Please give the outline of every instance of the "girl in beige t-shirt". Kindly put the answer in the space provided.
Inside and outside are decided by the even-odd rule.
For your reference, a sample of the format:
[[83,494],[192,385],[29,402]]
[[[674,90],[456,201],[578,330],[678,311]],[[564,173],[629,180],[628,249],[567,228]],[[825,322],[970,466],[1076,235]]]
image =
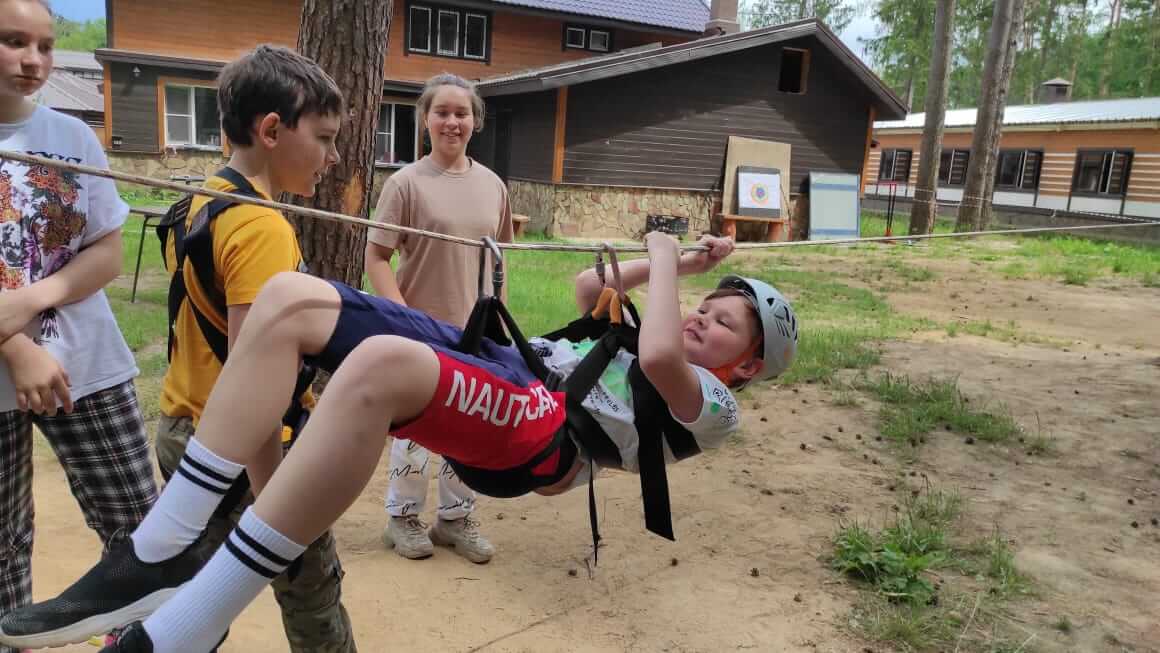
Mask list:
[[[505,183],[489,169],[467,156],[467,146],[474,133],[483,129],[484,103],[470,82],[449,73],[428,79],[415,111],[431,141],[431,153],[387,178],[374,215],[380,221],[479,240],[487,235],[501,242],[511,242],[514,233]],[[478,532],[478,523],[470,517],[475,505],[475,495],[443,461],[438,468],[439,503],[435,523],[429,530],[419,519],[426,501],[431,454],[413,441],[396,438],[393,444],[386,507],[389,519],[382,541],[402,556],[417,559],[431,556],[436,543],[450,547],[477,564],[489,561],[494,547]],[[365,269],[376,293],[456,325],[464,325],[477,298],[478,260],[457,244],[382,230],[369,230]],[[402,253],[397,273],[389,265],[396,250]]]

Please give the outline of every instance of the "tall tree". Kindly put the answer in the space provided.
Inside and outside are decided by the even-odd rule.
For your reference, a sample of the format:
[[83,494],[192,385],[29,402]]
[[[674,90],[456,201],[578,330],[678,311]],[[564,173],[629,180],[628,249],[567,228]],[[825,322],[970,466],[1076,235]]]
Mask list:
[[935,22],[932,52],[924,106],[925,122],[921,147],[915,199],[912,203],[909,234],[929,234],[933,229],[937,207],[936,197],[943,131],[947,99],[952,34],[955,11],[955,0],[938,0],[935,11]]
[[1105,43],[1099,77],[1099,98],[1108,97],[1110,89],[1109,82],[1113,65],[1113,57],[1117,43],[1117,35],[1119,30],[1123,4],[1122,0],[1110,0],[1109,22],[1107,31],[1105,35]]
[[742,2],[739,11],[742,24],[748,29],[752,29],[789,22],[801,19],[815,17],[836,33],[842,32],[859,12],[858,5],[847,0],[794,0],[788,2],[784,0],[748,0]]
[[971,231],[979,221],[979,212],[983,205],[989,202],[989,198],[984,198],[985,174],[991,157],[996,155],[992,148],[993,136],[1001,116],[1001,102],[1005,100],[1005,89],[1000,93],[1001,73],[1010,41],[1012,18],[1016,2],[1021,4],[1023,0],[995,0],[987,54],[984,69],[981,90],[981,101],[977,113],[963,196],[955,226],[956,231]]
[[[301,205],[351,215],[366,217],[371,203],[374,138],[383,91],[384,67],[393,0],[305,0],[301,13],[298,50],[315,61],[333,77],[345,94],[346,110],[337,143],[340,161],[323,180],[313,198],[294,198]],[[295,218],[295,225],[307,264],[313,274],[361,287],[366,232],[365,227],[306,218]]]
[[862,40],[868,55],[881,74],[883,80],[901,95],[910,111],[917,110],[915,98],[925,97],[925,78],[922,74],[927,68],[932,47],[935,0],[879,0],[876,10],[876,16],[881,26],[879,33],[874,37]]
[[[1025,15],[1025,4],[1023,0],[1016,0],[1013,8],[1010,32],[998,83],[999,98],[998,103],[999,110],[988,148],[989,154],[983,174],[984,187],[981,197],[992,198],[995,186],[999,147],[1007,97],[1013,70],[1017,58],[1018,44],[1017,38]],[[989,201],[980,205],[974,229],[981,231],[989,227],[993,214],[993,204]]]

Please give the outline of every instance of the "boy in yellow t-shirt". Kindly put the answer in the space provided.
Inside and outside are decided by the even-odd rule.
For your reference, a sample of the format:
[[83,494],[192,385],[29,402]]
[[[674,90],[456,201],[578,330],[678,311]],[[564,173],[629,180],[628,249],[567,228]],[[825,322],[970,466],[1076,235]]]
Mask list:
[[[212,238],[214,289],[203,288],[191,257],[178,267],[174,233],[166,241],[166,268],[171,271],[181,268],[188,295],[174,319],[170,363],[163,382],[155,453],[165,478],[171,479],[183,457],[199,459],[189,442],[222,367],[193,308],[222,335],[228,351],[261,287],[278,272],[305,270],[293,227],[278,210],[240,203],[223,210],[208,225]],[[265,199],[276,198],[284,191],[310,197],[322,176],[338,160],[335,143],[343,97],[331,78],[313,62],[287,49],[261,46],[222,69],[218,92],[222,126],[233,150],[228,166],[207,180],[205,188],[250,194]],[[295,574],[283,574],[273,582],[291,651],[355,651],[349,616],[339,600],[341,569],[330,532],[316,540],[303,556]],[[208,536],[214,549],[227,535],[253,497],[249,492],[216,514],[208,526]],[[172,552],[154,550],[134,536],[135,553],[144,561],[167,558]],[[194,195],[188,211],[187,230],[211,198]],[[214,297],[224,298],[225,313],[215,306]],[[269,473],[277,462],[276,451],[270,456]],[[311,408],[312,396],[303,397],[305,408]],[[251,478],[252,485],[259,488],[264,480]]]

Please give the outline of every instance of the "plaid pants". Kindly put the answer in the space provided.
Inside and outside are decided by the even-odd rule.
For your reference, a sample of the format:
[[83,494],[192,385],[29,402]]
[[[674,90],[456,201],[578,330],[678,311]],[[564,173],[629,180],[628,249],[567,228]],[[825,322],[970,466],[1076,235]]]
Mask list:
[[[72,413],[47,417],[19,411],[0,412],[0,615],[31,602],[31,558],[33,543],[33,424],[38,427],[52,447],[66,473],[72,493],[83,511],[87,523],[105,543],[118,529],[133,530],[144,517],[155,500],[157,492],[149,457],[149,445],[133,381],[87,395],[76,402]],[[15,653],[13,649],[0,646],[0,653]]]

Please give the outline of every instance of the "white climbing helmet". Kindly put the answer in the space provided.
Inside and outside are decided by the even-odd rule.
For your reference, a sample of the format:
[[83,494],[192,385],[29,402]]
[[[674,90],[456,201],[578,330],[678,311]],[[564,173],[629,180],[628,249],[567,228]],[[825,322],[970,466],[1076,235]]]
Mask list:
[[752,381],[761,381],[776,377],[789,368],[796,354],[798,338],[798,325],[796,317],[790,304],[779,291],[769,284],[757,279],[741,277],[736,275],[727,275],[718,283],[718,289],[732,289],[740,291],[756,308],[762,325],[764,340],[762,356],[764,364],[760,373]]

